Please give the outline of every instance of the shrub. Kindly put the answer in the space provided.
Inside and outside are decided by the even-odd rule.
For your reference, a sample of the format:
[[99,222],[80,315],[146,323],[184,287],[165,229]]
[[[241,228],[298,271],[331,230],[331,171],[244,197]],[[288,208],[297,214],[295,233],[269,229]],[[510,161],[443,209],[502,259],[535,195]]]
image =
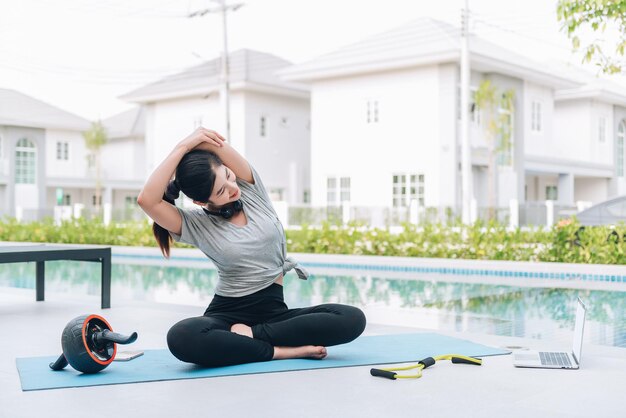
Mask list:
[[[561,222],[548,230],[541,228],[512,230],[496,222],[477,222],[472,225],[430,223],[419,226],[404,224],[401,233],[393,233],[388,229],[373,229],[354,221],[344,227],[324,222],[320,228],[303,225],[300,230],[286,230],[288,252],[443,258],[524,261],[539,261],[602,264],[626,264],[626,226],[582,228],[575,220]],[[13,219],[5,219],[0,225],[0,240],[75,244],[90,244],[136,246],[156,246],[150,223],[146,221],[105,225],[99,220],[77,219],[56,224],[50,219],[39,222],[21,223]],[[176,243],[176,247],[190,247]]]

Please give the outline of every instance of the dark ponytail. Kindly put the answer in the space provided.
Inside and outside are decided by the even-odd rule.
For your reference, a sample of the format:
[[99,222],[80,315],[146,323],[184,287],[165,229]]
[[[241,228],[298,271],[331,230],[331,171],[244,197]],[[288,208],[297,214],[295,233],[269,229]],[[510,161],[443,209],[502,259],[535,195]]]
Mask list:
[[[163,254],[167,258],[169,258],[170,249],[172,241],[172,238],[169,231],[154,222],[152,227],[155,238]],[[180,189],[178,183],[175,178],[175,180],[169,182],[162,199],[175,206],[175,200],[180,196]]]
[[[215,180],[215,170],[224,164],[217,155],[207,151],[195,150],[184,155],[176,169],[175,180],[170,181],[162,198],[173,206],[180,195],[181,190],[187,196],[193,200],[200,202],[208,202],[214,186]],[[153,224],[153,232],[157,242],[164,256],[169,259],[170,248],[172,241],[171,233],[155,222]]]

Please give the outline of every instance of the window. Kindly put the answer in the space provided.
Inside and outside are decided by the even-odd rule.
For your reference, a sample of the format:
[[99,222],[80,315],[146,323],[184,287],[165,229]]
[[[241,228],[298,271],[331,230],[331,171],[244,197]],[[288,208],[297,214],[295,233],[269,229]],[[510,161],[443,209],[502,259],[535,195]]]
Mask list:
[[393,177],[393,190],[392,203],[393,207],[404,207],[409,206],[412,200],[416,200],[419,206],[425,206],[425,178],[424,174],[395,174]]
[[59,206],[70,206],[71,204],[71,198],[70,194],[64,193],[64,192],[63,188],[56,188],[56,204]]
[[328,177],[327,180],[327,204],[328,206],[332,206],[337,204],[337,179],[334,177]]
[[266,137],[267,135],[267,125],[268,121],[266,116],[262,116],[260,117],[259,128],[259,132],[261,137]]
[[15,168],[15,184],[35,184],[36,172],[36,151],[34,143],[24,137],[18,141],[16,149]]
[[367,117],[366,119],[368,124],[371,123],[378,123],[379,121],[379,117],[378,100],[368,100],[367,103]]
[[56,145],[56,159],[59,160],[68,160],[69,158],[69,143],[67,142],[57,142]]
[[348,177],[342,177],[340,180],[340,201],[343,202],[349,202],[350,200],[350,178]]
[[[96,195],[92,195],[92,205],[95,206],[101,206],[102,204],[102,195],[99,196],[98,200],[96,200]],[[96,203],[97,202],[99,203]]]
[[3,139],[1,135],[0,137],[0,158],[4,157],[3,156]]
[[94,168],[95,166],[95,154],[89,154],[85,157],[87,158],[87,165],[89,169]]
[[310,203],[310,192],[309,190],[305,190],[303,193],[303,203]]
[[195,129],[202,126],[203,122],[203,118],[200,114],[199,116],[195,116],[193,120],[193,129]]
[[127,209],[129,209],[137,206],[137,200],[138,196],[126,196],[125,199],[125,205]]
[[343,177],[339,178],[335,177],[327,177],[327,206],[335,206],[344,202],[349,202],[351,198],[351,182],[350,177]]
[[418,175],[414,174],[410,176],[410,189],[409,202],[412,200],[416,200],[419,206],[423,207],[425,202],[424,195],[424,175],[422,174]]
[[616,143],[616,173],[617,177],[624,177],[625,175],[624,165],[625,159],[625,144],[624,144],[626,137],[626,128],[623,120],[618,127],[618,131]]
[[605,142],[606,138],[606,117],[601,117],[599,118],[598,129],[598,138],[599,142]]
[[406,194],[406,175],[393,175],[393,207],[406,206],[406,202],[405,198]]
[[532,101],[531,118],[531,131],[536,132],[542,132],[542,108],[541,103],[537,101]]
[[558,193],[557,186],[551,185],[547,186],[546,187],[546,200],[551,200],[556,201],[558,198]]

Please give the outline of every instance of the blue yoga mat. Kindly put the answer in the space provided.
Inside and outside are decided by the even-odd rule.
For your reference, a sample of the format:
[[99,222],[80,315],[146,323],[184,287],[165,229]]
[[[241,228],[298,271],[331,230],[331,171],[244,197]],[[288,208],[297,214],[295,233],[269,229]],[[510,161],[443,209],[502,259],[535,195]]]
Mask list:
[[347,344],[328,348],[328,355],[324,360],[302,359],[278,360],[215,368],[204,368],[178,361],[168,350],[146,350],[144,355],[127,362],[114,362],[101,372],[89,375],[78,372],[69,366],[61,371],[53,371],[47,366],[59,356],[16,358],[23,391],[131,383],[199,378],[314,369],[387,364],[418,361],[426,357],[445,354],[459,354],[478,357],[507,354],[511,352],[496,348],[490,347],[468,341],[432,333],[414,333],[393,335],[365,336]]

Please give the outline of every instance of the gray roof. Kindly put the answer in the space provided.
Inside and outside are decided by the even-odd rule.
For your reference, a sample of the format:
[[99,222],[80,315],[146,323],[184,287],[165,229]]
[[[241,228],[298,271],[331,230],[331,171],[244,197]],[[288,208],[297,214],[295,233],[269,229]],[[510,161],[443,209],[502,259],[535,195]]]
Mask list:
[[[460,29],[450,24],[426,17],[422,17],[397,28],[378,34],[306,62],[291,67],[280,72],[285,79],[304,81],[376,71],[410,67],[420,65],[454,62],[459,62],[461,43]],[[576,81],[556,74],[545,69],[543,64],[537,63],[528,58],[485,40],[472,34],[469,41],[471,65],[474,70],[489,72],[500,72],[561,87],[575,86]]]
[[145,137],[145,124],[146,120],[145,109],[141,106],[136,106],[136,107],[110,117],[102,121],[102,123],[106,130],[109,139],[120,139],[138,137]]
[[[220,86],[221,58],[216,58],[199,65],[190,68],[182,72],[168,76],[158,81],[139,88],[123,95],[121,99],[134,102],[146,102],[202,94],[217,90]],[[259,84],[271,87],[285,88],[302,92],[308,92],[308,88],[302,84],[286,81],[275,75],[278,70],[289,67],[292,63],[274,55],[247,49],[242,49],[229,54],[229,80],[231,85],[242,82]]]
[[59,129],[79,131],[83,131],[89,129],[90,125],[89,121],[80,117],[34,98],[14,90],[0,88],[0,125],[41,128],[46,129]]
[[550,65],[554,70],[571,78],[577,79],[581,84],[574,88],[558,90],[555,96],[555,100],[568,100],[586,98],[596,98],[609,103],[626,106],[626,86],[617,82],[612,80],[610,76],[592,73],[589,69],[567,63],[555,62],[551,62]]

